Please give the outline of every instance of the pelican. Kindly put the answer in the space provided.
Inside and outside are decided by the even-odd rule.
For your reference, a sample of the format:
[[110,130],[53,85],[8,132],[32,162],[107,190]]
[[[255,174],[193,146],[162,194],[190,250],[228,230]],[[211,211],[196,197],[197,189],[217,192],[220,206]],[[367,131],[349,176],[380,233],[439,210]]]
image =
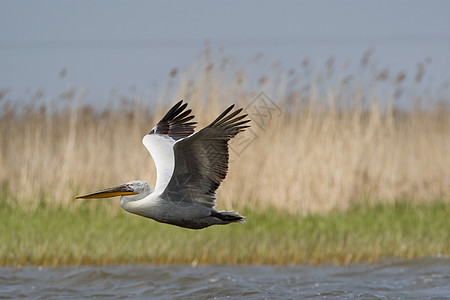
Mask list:
[[190,122],[194,117],[191,113],[191,109],[185,110],[188,105],[181,100],[172,107],[150,132],[141,140],[155,162],[157,173],[156,183],[154,188],[144,181],[134,181],[115,187],[88,194],[74,197],[79,199],[106,198],[120,196],[120,206],[125,210],[131,213],[155,220],[155,221],[192,229],[200,229],[215,225],[222,225],[236,222],[245,224],[244,217],[233,211],[220,211],[215,209],[217,197],[216,192],[220,184],[226,177],[229,162],[228,141],[250,126],[246,125],[249,121],[246,114],[241,114],[242,108],[233,111],[234,104],[229,107],[210,124],[196,133],[193,132],[197,122]]

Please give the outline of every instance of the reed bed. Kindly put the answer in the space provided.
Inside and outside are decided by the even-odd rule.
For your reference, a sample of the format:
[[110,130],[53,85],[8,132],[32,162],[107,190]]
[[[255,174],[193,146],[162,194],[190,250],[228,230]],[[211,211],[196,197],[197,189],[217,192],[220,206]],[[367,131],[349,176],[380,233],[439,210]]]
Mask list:
[[[36,208],[40,202],[67,207],[90,206],[89,202],[74,200],[74,195],[139,179],[154,183],[156,178],[154,165],[141,140],[171,105],[181,99],[186,100],[195,113],[200,128],[206,125],[231,103],[244,107],[252,121],[252,128],[231,143],[231,160],[229,174],[219,190],[219,209],[257,208],[262,209],[272,207],[293,213],[328,212],[334,210],[345,210],[358,203],[392,202],[402,199],[414,202],[450,201],[450,115],[448,89],[433,95],[420,86],[423,74],[392,74],[391,70],[379,70],[370,63],[370,53],[364,56],[356,74],[349,74],[345,65],[340,66],[332,59],[327,61],[322,71],[313,71],[308,60],[303,60],[299,67],[285,70],[279,64],[272,64],[267,72],[256,79],[251,77],[245,68],[237,67],[229,58],[210,50],[206,51],[191,68],[183,70],[175,69],[171,71],[167,85],[156,99],[144,99],[138,94],[131,98],[123,99],[106,108],[95,107],[85,103],[82,90],[72,89],[57,99],[47,99],[45,93],[38,93],[26,104],[19,104],[8,98],[8,92],[3,91],[0,96],[0,132],[1,138],[0,167],[0,185],[9,202],[23,208]],[[411,77],[414,89],[407,91],[405,81]],[[110,205],[112,212],[118,209],[118,200]],[[246,67],[260,63],[258,57]],[[411,103],[406,105],[400,103],[406,99]]]

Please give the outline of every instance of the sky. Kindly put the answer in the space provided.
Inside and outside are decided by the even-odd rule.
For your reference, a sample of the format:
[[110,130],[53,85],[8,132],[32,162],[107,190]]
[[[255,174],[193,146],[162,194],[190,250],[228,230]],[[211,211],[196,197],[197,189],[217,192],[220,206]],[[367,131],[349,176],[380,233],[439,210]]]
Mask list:
[[[374,47],[373,58],[379,69],[387,68],[412,74],[416,72],[418,63],[426,62],[426,82],[435,90],[445,82],[450,82],[450,1],[382,1],[330,1],[326,0],[310,1],[203,1],[184,1],[54,0],[0,0],[0,89],[7,90],[8,100],[27,101],[34,92],[43,89],[47,98],[55,98],[72,86],[86,90],[87,102],[101,105],[107,102],[113,90],[126,95],[132,87],[150,98],[155,98],[168,79],[168,75],[173,68],[189,68],[208,40],[212,47],[223,47],[225,53],[243,64],[256,54],[261,52],[270,61],[279,61],[285,69],[297,68],[306,57],[319,66],[332,55],[339,61],[348,61],[353,66],[359,63],[364,52]],[[255,77],[262,74],[249,74]]]

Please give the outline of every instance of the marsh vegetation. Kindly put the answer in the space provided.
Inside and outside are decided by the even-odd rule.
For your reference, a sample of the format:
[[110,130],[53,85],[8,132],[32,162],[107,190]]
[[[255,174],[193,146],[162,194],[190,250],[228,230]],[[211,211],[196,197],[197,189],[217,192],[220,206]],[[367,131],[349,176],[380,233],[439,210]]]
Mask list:
[[[71,89],[57,99],[45,99],[45,93],[38,92],[25,104],[17,104],[4,89],[0,96],[0,179],[2,211],[1,264],[28,263],[38,264],[160,262],[272,263],[276,264],[373,261],[384,256],[412,257],[450,251],[448,231],[450,188],[450,115],[448,86],[431,94],[422,83],[425,67],[420,63],[416,75],[384,69],[379,70],[366,52],[355,74],[350,74],[345,63],[338,65],[333,58],[328,60],[322,70],[314,71],[308,60],[302,60],[297,68],[284,69],[276,62],[256,80],[243,67],[238,67],[228,58],[206,49],[202,57],[188,70],[171,70],[167,86],[158,99],[124,98],[109,107],[100,108],[84,103],[82,90]],[[200,127],[207,124],[232,102],[244,107],[252,120],[252,128],[231,144],[231,160],[229,174],[219,189],[218,208],[247,211],[248,225],[209,229],[197,233],[160,225],[121,212],[117,201],[108,201],[107,205],[75,200],[74,195],[139,179],[155,184],[156,174],[153,163],[141,140],[170,106],[180,99],[185,99],[193,110]]]

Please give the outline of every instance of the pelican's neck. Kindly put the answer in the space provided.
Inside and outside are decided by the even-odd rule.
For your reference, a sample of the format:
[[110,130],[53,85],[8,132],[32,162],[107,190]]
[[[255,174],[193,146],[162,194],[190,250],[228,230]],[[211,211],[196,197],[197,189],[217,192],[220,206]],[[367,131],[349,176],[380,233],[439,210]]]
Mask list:
[[139,215],[148,217],[151,213],[153,207],[157,206],[158,200],[158,195],[153,191],[149,191],[146,195],[137,199],[131,199],[132,197],[141,196],[141,194],[137,195],[129,196],[122,196],[120,202],[120,206],[125,210],[131,213]]

